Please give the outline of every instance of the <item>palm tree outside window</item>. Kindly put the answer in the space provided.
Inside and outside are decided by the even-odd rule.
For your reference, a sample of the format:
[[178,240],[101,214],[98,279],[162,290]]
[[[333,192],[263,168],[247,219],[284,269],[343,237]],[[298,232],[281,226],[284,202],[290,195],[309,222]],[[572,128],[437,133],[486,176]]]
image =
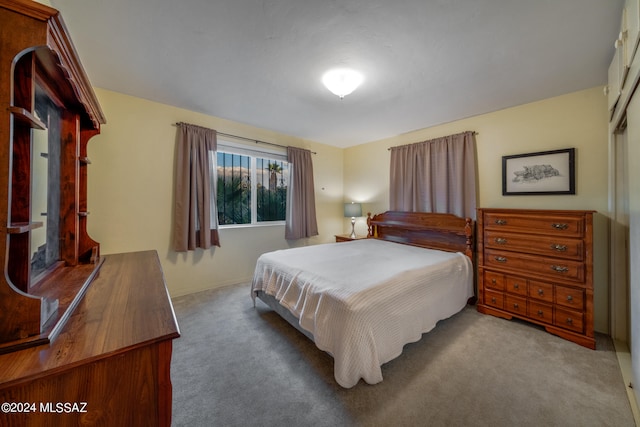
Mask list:
[[252,225],[268,223],[284,223],[286,215],[286,206],[288,183],[288,161],[254,155],[238,154],[219,150],[217,154],[217,195],[218,217],[220,225]]

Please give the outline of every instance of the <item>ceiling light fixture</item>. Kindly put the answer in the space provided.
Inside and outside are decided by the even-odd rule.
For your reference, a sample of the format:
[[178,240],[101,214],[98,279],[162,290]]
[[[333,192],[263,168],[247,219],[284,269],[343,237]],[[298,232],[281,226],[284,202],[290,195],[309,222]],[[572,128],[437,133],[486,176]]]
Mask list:
[[333,93],[341,98],[351,93],[361,84],[364,79],[362,75],[358,72],[350,69],[334,69],[325,73],[322,78],[323,84]]

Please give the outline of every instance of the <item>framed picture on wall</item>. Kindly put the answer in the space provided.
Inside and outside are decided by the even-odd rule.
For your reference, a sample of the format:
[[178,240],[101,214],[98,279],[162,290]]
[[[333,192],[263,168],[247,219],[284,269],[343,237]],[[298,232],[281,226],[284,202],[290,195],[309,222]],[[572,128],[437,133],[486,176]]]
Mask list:
[[502,195],[536,195],[575,194],[575,148],[505,156],[502,157]]

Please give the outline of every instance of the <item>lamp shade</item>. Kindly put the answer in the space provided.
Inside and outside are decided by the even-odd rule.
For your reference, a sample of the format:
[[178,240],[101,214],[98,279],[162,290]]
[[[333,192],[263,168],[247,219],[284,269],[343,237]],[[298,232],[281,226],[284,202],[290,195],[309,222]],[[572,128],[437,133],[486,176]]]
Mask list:
[[353,203],[345,203],[344,208],[344,216],[347,217],[358,217],[362,216],[362,208],[360,203],[356,203],[352,202]]
[[324,85],[333,93],[341,98],[353,92],[363,81],[363,76],[359,72],[349,69],[334,69],[325,73],[322,78]]

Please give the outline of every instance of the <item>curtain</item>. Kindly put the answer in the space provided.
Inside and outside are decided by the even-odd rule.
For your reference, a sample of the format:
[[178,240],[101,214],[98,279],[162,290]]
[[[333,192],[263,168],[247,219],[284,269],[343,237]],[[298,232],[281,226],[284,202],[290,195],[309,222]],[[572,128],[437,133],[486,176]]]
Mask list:
[[217,148],[217,135],[215,130],[183,123],[178,123],[176,166],[175,201],[174,234],[174,248],[178,253],[198,248],[207,249],[214,245],[220,246],[219,239],[216,200],[215,159],[215,152]]
[[463,217],[476,218],[476,172],[475,133],[470,131],[418,143],[391,148],[390,189],[390,210],[450,213]]
[[313,168],[311,154],[309,150],[291,147],[287,147],[287,153],[290,171],[289,188],[287,192],[287,209],[286,214],[285,237],[287,240],[298,239],[318,235],[318,230],[316,216],[313,172]]

